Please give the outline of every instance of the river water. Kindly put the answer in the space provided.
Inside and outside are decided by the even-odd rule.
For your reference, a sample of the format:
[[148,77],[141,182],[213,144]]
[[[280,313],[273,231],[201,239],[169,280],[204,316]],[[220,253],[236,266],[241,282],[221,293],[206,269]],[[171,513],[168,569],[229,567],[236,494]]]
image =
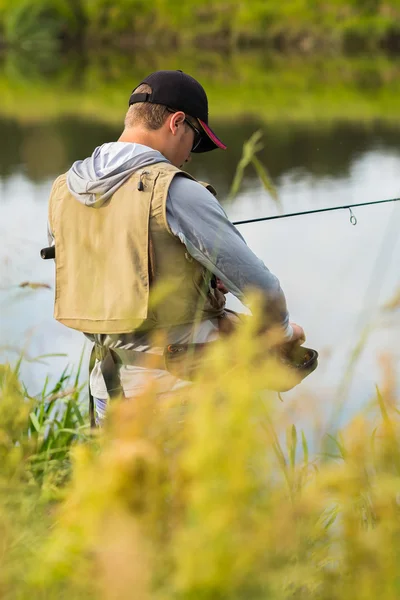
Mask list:
[[[400,289],[400,202],[355,209],[356,227],[350,223],[348,210],[240,226],[240,230],[253,250],[279,278],[286,295],[292,320],[304,326],[308,344],[320,351],[320,366],[300,387],[286,395],[293,414],[307,406],[337,420],[350,415],[373,398],[376,384],[383,385],[383,365],[399,366],[399,311],[384,309]],[[0,154],[0,360],[14,361],[23,350],[22,376],[32,395],[41,390],[45,376],[58,377],[66,364],[77,365],[83,346],[82,335],[60,325],[52,319],[54,276],[54,263],[39,259],[39,249],[46,244],[47,201],[53,179],[75,160],[87,156],[96,145],[117,138],[120,129],[95,122],[72,118],[21,127],[16,120],[0,117],[0,137],[4,142]],[[400,195],[400,128],[380,124],[336,123],[327,128],[317,124],[288,125],[263,126],[265,147],[260,155],[277,188],[283,213],[396,197]],[[247,169],[240,192],[232,202],[227,202],[227,194],[241,151],[242,144],[260,124],[249,119],[212,123],[231,148],[225,153],[217,151],[208,156],[194,157],[189,169],[195,176],[214,184],[231,220],[277,214],[279,209],[260,183],[251,167]],[[46,283],[52,288],[31,289],[18,287],[24,281]],[[41,355],[54,353],[67,355],[30,362]],[[238,306],[234,298],[229,298],[230,306]]]

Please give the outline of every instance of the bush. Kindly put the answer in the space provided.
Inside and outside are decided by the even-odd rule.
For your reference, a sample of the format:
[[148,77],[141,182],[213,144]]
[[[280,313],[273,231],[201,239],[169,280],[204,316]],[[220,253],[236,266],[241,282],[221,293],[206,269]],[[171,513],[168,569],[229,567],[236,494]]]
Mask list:
[[31,51],[37,49],[42,51],[53,52],[59,49],[62,37],[73,39],[79,34],[83,24],[79,16],[79,11],[76,6],[68,0],[30,0],[4,0],[1,9],[4,38],[6,43],[12,47]]
[[159,48],[163,46],[192,43],[207,47],[228,47],[250,44],[284,47],[295,46],[309,52],[316,47],[333,48],[343,48],[349,42],[357,43],[363,47],[375,48],[397,32],[400,9],[398,0],[389,3],[384,0],[353,1],[337,0],[327,0],[321,3],[314,0],[289,0],[281,3],[257,0],[245,3],[238,3],[231,0],[187,0],[183,2],[175,0],[161,0],[151,3],[141,0],[0,0],[0,19],[6,42],[30,47],[38,44],[49,45],[60,39],[75,40],[77,36],[98,46],[105,41],[116,46],[126,44]]

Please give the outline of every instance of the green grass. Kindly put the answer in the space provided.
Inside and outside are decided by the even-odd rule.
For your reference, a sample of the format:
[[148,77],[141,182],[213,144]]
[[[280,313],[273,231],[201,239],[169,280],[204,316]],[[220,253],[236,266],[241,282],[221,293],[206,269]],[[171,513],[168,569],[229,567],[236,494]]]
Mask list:
[[[160,403],[155,381],[133,402],[113,403],[105,430],[89,436],[80,407],[78,377],[63,373],[57,385],[33,399],[27,396],[15,370],[3,364],[0,371],[0,488],[0,527],[2,534],[2,568],[0,572],[2,599],[109,598],[131,598],[164,600],[199,599],[349,600],[356,597],[371,600],[379,594],[390,600],[399,597],[398,558],[400,547],[400,514],[398,502],[400,479],[400,413],[391,379],[380,381],[373,406],[333,435],[319,430],[320,447],[310,447],[305,435],[268,388],[270,363],[255,360],[254,324],[250,321],[230,339],[216,346],[206,372],[200,375],[196,385]],[[297,397],[307,411],[304,394]],[[233,346],[241,349],[233,356],[229,351]]]
[[1,415],[0,419],[7,432],[4,438],[4,451],[12,452],[18,447],[17,455],[23,454],[25,474],[30,476],[39,487],[54,485],[54,481],[64,481],[69,471],[69,453],[71,446],[78,441],[85,441],[89,434],[86,403],[81,398],[83,386],[79,381],[83,356],[83,352],[74,375],[70,367],[65,369],[56,383],[49,388],[49,379],[45,381],[41,393],[33,398],[19,380],[19,371],[22,357],[12,369],[8,364],[0,365]]

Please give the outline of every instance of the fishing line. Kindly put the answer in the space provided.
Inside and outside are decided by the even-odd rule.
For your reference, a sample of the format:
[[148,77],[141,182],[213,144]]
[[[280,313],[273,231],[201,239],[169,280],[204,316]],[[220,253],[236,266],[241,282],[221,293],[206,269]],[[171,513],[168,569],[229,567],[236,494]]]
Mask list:
[[[392,212],[388,219],[385,231],[382,236],[380,247],[371,271],[367,288],[364,295],[364,300],[362,303],[363,308],[354,331],[359,332],[361,328],[361,335],[350,354],[348,366],[341,381],[339,383],[335,396],[334,408],[332,412],[331,421],[332,425],[338,420],[345,406],[350,386],[353,380],[354,373],[362,352],[366,346],[370,335],[373,331],[376,325],[374,322],[373,312],[379,310],[379,297],[387,270],[387,255],[391,256],[393,248],[397,242],[398,222],[393,216],[394,210],[394,206]],[[363,325],[366,321],[367,325]]]
[[390,199],[380,200],[361,203],[342,205],[344,206],[336,206],[324,208],[285,214],[281,215],[275,215],[244,220],[233,222],[233,225],[240,225],[252,223],[272,220],[312,214],[332,211],[341,210],[349,210],[350,214],[350,222],[353,226],[357,224],[357,219],[351,209],[354,208],[400,201],[400,198],[394,198]]
[[[342,206],[337,206],[298,212],[279,215],[274,215],[270,216],[237,221],[233,222],[233,226],[259,222],[292,217],[326,212],[340,210],[349,210],[350,214],[350,222],[353,226],[357,224],[357,219],[351,209],[354,208],[400,201],[400,198],[389,199],[353,204],[349,204]],[[43,248],[40,252],[42,259],[55,259],[55,246]]]

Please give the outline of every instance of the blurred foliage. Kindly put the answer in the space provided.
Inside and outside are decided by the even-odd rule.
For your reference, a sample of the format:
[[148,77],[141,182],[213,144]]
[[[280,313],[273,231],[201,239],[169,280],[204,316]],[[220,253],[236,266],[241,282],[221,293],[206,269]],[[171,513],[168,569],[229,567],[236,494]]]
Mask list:
[[51,513],[54,502],[60,499],[62,491],[60,486],[68,480],[70,472],[69,450],[71,445],[87,438],[86,410],[82,411],[77,379],[65,370],[57,383],[49,390],[46,382],[39,397],[30,396],[19,379],[20,360],[13,369],[7,364],[0,364],[0,531],[1,547],[0,596],[6,600],[26,597],[23,584],[27,565],[35,557],[38,544],[51,526]]
[[[68,469],[70,445],[77,441],[86,439],[87,425],[86,410],[82,410],[82,402],[79,397],[83,386],[78,384],[83,356],[83,352],[75,376],[67,367],[56,383],[48,390],[48,380],[45,381],[41,394],[36,397],[31,397],[19,379],[19,370],[23,357],[20,358],[15,368],[11,368],[9,364],[0,364],[0,392],[1,396],[0,407],[1,412],[0,421],[5,429],[1,438],[0,454],[4,449],[3,458],[7,453],[10,460],[3,460],[4,469],[8,466],[21,468],[20,475],[24,478],[35,480],[40,486],[49,485],[52,475],[52,467],[56,465],[57,477],[60,477],[60,465],[64,466],[64,476]],[[34,362],[44,360],[47,356],[40,356]],[[10,459],[15,452],[16,462]]]
[[335,119],[352,120],[398,120],[396,99],[400,80],[400,68],[398,62],[382,55],[362,56],[352,58],[315,56],[307,59],[297,56],[257,52],[224,54],[212,52],[199,53],[188,48],[184,53],[139,53],[132,57],[129,53],[91,52],[85,55],[73,53],[54,56],[43,62],[20,52],[6,52],[0,61],[0,91],[2,99],[1,114],[14,116],[26,122],[53,118],[57,116],[75,114],[87,118],[115,124],[122,123],[131,90],[151,71],[164,68],[180,68],[198,79],[206,89],[209,97],[211,117],[231,119],[238,115],[255,117],[265,122],[281,120],[330,122]]
[[11,47],[31,52],[36,52],[41,56],[53,53],[60,49],[62,39],[75,40],[82,27],[80,20],[82,14],[77,1],[69,0],[42,0],[38,1],[26,0],[0,0],[0,18],[5,42]]
[[[249,319],[239,332],[213,346],[206,370],[194,385],[160,401],[156,381],[150,381],[141,398],[112,404],[105,430],[96,432],[90,441],[71,444],[72,478],[52,478],[51,495],[43,479],[33,477],[29,458],[37,442],[29,420],[33,399],[27,399],[14,371],[3,365],[1,371],[0,485],[8,492],[0,495],[0,527],[2,534],[2,565],[0,583],[2,598],[89,598],[107,600],[133,597],[142,600],[204,599],[343,600],[357,598],[395,600],[399,594],[398,559],[400,548],[400,424],[395,381],[388,370],[368,413],[356,417],[342,431],[326,437],[319,431],[323,451],[310,447],[306,435],[282,415],[275,394],[265,391],[272,364],[260,359],[260,344],[254,344],[255,321]],[[64,458],[60,458],[59,472],[64,472]]]
[[193,44],[214,48],[226,48],[256,44],[277,47],[295,47],[307,52],[319,48],[339,48],[354,47],[375,48],[381,45],[388,47],[398,47],[400,39],[400,0],[323,0],[288,0],[279,3],[274,0],[255,0],[244,2],[233,0],[156,0],[151,3],[141,0],[0,0],[0,22],[6,43],[32,43],[41,39],[46,43],[58,40],[71,41],[77,36],[92,45],[98,45],[106,41],[115,46],[144,46],[150,47]]

